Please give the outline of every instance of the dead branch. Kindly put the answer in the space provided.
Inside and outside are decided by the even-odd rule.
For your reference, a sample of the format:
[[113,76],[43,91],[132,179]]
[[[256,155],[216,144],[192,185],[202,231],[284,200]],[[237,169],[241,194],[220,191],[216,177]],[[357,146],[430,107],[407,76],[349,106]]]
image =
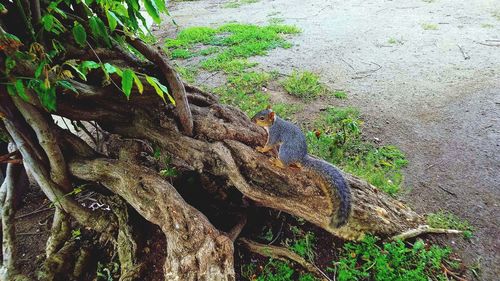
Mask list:
[[298,264],[308,271],[313,273],[319,276],[323,276],[323,273],[317,269],[314,265],[307,261],[302,257],[288,249],[283,247],[269,245],[263,244],[250,240],[241,237],[238,241],[245,247],[252,252],[259,254],[263,256],[269,257],[286,261],[290,260]]
[[404,240],[418,236],[424,234],[429,233],[444,234],[442,233],[451,234],[461,234],[464,232],[463,231],[451,229],[433,228],[428,225],[421,225],[417,227],[418,228],[408,230],[400,234],[391,237],[391,240]]
[[229,231],[228,235],[231,240],[231,241],[235,242],[235,241],[238,237],[243,229],[247,222],[247,218],[246,214],[242,214],[240,217],[240,219],[236,225]]

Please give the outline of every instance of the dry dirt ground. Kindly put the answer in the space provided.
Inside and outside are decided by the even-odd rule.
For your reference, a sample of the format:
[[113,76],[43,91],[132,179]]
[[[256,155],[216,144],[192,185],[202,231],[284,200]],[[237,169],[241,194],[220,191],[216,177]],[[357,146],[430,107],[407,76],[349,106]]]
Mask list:
[[[254,58],[263,69],[277,69],[285,75],[295,69],[308,70],[318,73],[324,82],[332,88],[345,90],[350,98],[342,104],[360,108],[365,122],[365,137],[380,139],[382,143],[395,144],[405,152],[410,162],[405,171],[405,190],[401,196],[414,209],[423,213],[446,210],[470,221],[476,229],[474,237],[468,242],[460,238],[451,238],[447,242],[457,250],[469,265],[480,261],[481,269],[481,280],[496,280],[500,274],[500,31],[500,0],[435,0],[427,1],[353,0],[349,1],[291,0],[262,1],[233,8],[223,8],[227,1],[215,0],[204,0],[189,2],[170,2],[170,11],[180,29],[190,26],[217,26],[230,21],[265,24],[273,17],[283,19],[285,24],[294,24],[304,31],[290,40],[295,45],[289,49],[276,49],[267,56]],[[304,108],[314,113],[326,105],[319,101]],[[159,34],[173,27],[160,27]]]

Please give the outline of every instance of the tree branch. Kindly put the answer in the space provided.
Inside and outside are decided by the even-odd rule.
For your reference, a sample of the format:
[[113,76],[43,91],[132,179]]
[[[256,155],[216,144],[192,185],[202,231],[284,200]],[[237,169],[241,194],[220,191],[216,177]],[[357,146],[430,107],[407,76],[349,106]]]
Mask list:
[[67,167],[60,148],[45,116],[42,115],[39,110],[17,97],[13,97],[13,100],[19,111],[23,116],[26,121],[34,131],[42,148],[47,156],[50,166],[50,173],[53,181],[62,188],[63,192],[67,193],[71,192],[72,188],[70,180],[67,171]]
[[417,228],[408,230],[400,234],[391,237],[391,240],[404,240],[428,233],[445,234],[461,234],[464,232],[463,231],[452,229],[433,228],[428,225],[419,225]]
[[127,41],[140,52],[149,60],[158,66],[161,70],[168,84],[167,85],[176,102],[176,109],[183,132],[187,135],[191,136],[193,133],[193,121],[183,82],[182,81],[176,72],[166,59],[164,55],[162,55],[160,51],[154,49],[139,39],[134,39],[127,36]]

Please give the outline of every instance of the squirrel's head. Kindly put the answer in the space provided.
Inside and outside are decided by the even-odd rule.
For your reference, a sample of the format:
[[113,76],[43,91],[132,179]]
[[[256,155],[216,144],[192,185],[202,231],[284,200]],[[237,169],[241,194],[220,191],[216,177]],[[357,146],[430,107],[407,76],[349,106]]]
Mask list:
[[251,120],[259,126],[264,127],[268,127],[272,126],[275,120],[276,116],[274,112],[272,110],[270,106],[266,108],[266,109],[259,112],[253,116]]

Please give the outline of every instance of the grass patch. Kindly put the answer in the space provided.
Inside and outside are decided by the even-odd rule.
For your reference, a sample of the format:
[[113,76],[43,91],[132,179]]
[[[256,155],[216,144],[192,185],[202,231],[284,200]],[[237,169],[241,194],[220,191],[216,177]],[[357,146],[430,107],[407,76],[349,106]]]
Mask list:
[[247,4],[256,3],[260,1],[258,0],[233,0],[235,1],[230,1],[226,3],[223,7],[226,8],[237,8],[243,5]]
[[361,139],[361,130],[362,122],[359,118],[359,113],[356,109],[350,108],[330,108],[315,122],[315,128],[319,131],[319,135],[315,132],[310,131],[306,135],[310,153],[322,158],[332,163],[341,167],[346,171],[354,174],[366,180],[370,183],[384,191],[392,195],[396,194],[400,189],[403,181],[403,176],[401,170],[407,163],[405,156],[399,149],[393,146],[384,146],[378,147]]
[[[179,33],[175,39],[167,39],[164,46],[173,58],[185,59],[194,56],[202,56],[213,55],[201,62],[201,67],[208,71],[218,71],[222,70],[226,73],[237,73],[249,68],[255,66],[255,63],[249,63],[246,59],[253,56],[262,55],[266,55],[269,50],[280,47],[285,48],[291,47],[291,44],[284,39],[284,35],[289,34],[295,34],[301,31],[295,26],[272,24],[265,26],[259,26],[247,24],[231,23],[218,28],[200,27],[193,27],[185,29]],[[200,51],[194,51],[200,45],[208,47]]]
[[428,214],[426,219],[428,224],[432,227],[438,228],[453,229],[464,231],[464,238],[468,238],[472,237],[472,233],[474,229],[468,221],[461,219],[455,215],[449,212],[439,211],[440,212]]
[[326,87],[319,81],[319,76],[313,73],[308,71],[303,71],[301,72],[297,71],[293,71],[291,75],[280,83],[286,91],[290,94],[304,99],[311,99],[320,96],[328,91]]
[[430,23],[422,23],[421,26],[424,30],[436,30],[438,29],[438,25]]
[[492,28],[495,26],[493,24],[485,23],[481,24],[481,27],[484,28]]
[[243,276],[249,280],[258,281],[288,281],[292,280],[305,281],[319,281],[320,279],[315,278],[312,274],[308,273],[304,273],[296,272],[292,266],[287,262],[271,259],[270,259],[268,263],[264,266],[261,272],[257,275],[255,267],[249,266],[254,270],[249,272],[247,270]]
[[335,98],[342,99],[347,99],[347,93],[343,91],[335,91],[334,93],[333,91],[333,95]]
[[179,73],[182,79],[189,83],[195,83],[196,76],[198,75],[198,69],[197,69],[194,67],[188,67],[180,66],[176,66],[175,68],[177,72],[178,73]]
[[386,243],[382,243],[376,238],[368,235],[361,243],[348,243],[344,245],[344,250],[340,260],[328,271],[336,271],[339,281],[356,280],[376,280],[384,281],[409,280],[416,281],[439,280],[447,280],[446,276],[443,274],[442,265],[446,264],[448,268],[458,268],[459,264],[448,259],[452,250],[446,247],[430,246],[425,245],[423,241],[417,240],[412,246],[408,247],[405,243],[398,241]]

